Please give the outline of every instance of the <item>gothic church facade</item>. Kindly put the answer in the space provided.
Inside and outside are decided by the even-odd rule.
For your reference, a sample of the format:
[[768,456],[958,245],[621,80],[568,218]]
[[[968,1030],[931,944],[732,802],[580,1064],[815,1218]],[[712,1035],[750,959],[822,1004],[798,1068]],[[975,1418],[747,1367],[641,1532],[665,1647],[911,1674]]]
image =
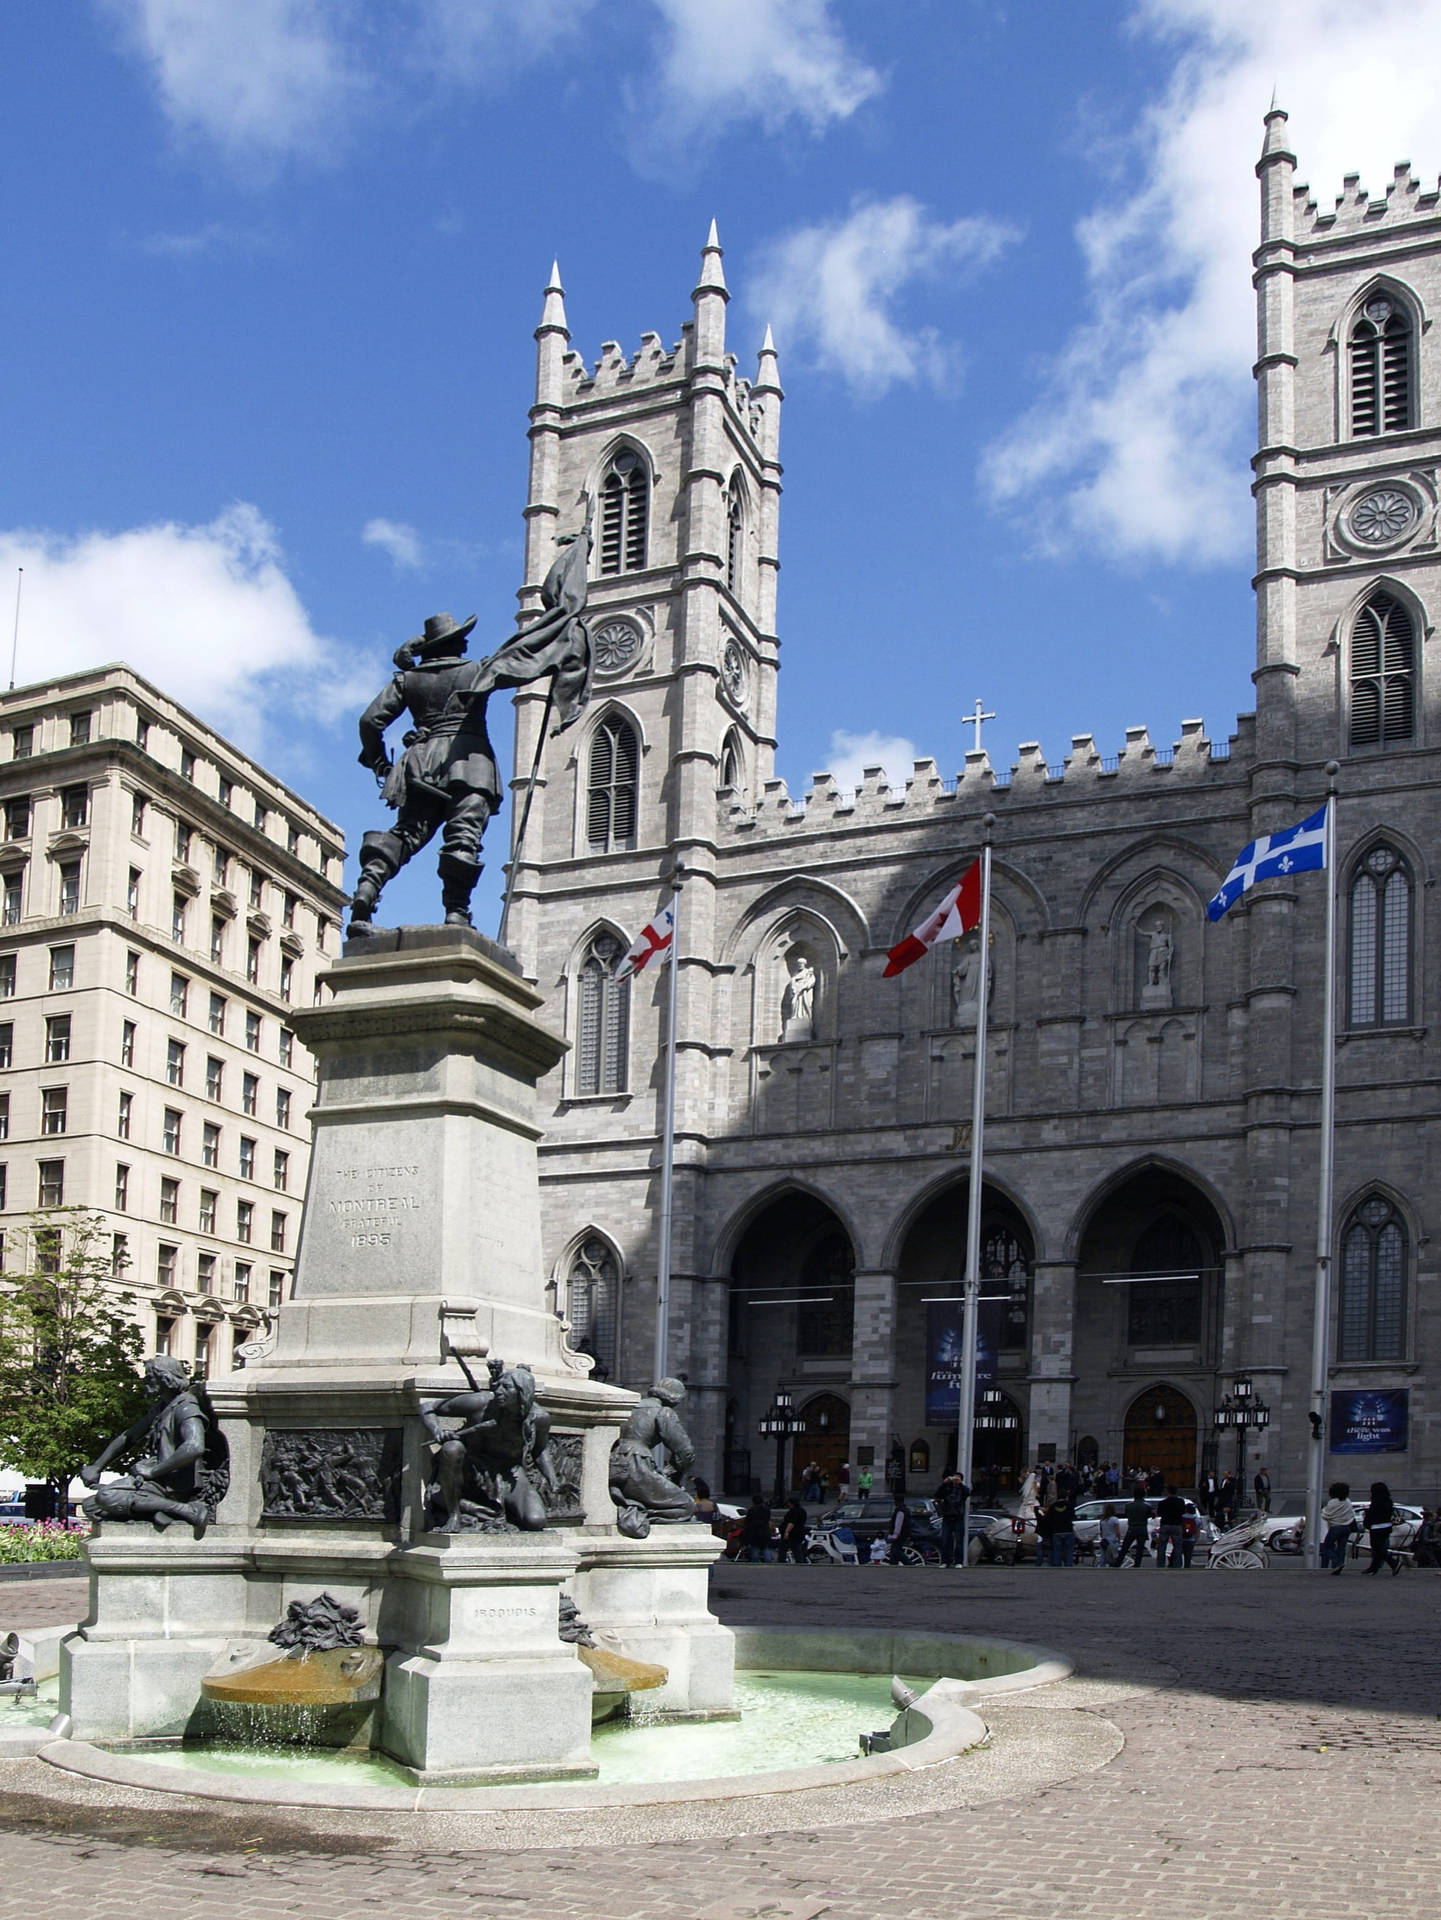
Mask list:
[[[773,1450],[756,1429],[781,1387],[805,1421],[795,1463],[905,1459],[922,1481],[954,1456],[954,1434],[926,1416],[928,1315],[956,1292],[964,1251],[976,994],[990,994],[982,1284],[997,1299],[997,1372],[976,1454],[1007,1473],[1045,1451],[1156,1465],[1187,1486],[1218,1456],[1213,1411],[1243,1378],[1271,1417],[1241,1448],[1286,1490],[1305,1485],[1318,1175],[1324,883],[1268,882],[1212,927],[1204,909],[1243,842],[1312,813],[1339,762],[1337,1133],[1330,1406],[1384,1405],[1374,1464],[1337,1455],[1328,1468],[1421,1493],[1441,1482],[1438,1123],[1433,849],[1441,842],[1441,699],[1429,689],[1441,478],[1441,201],[1400,168],[1382,199],[1352,180],[1324,212],[1297,181],[1283,113],[1271,113],[1259,166],[1256,706],[1224,741],[1185,721],[1174,743],[1132,729],[1114,759],[1080,736],[1060,767],[1030,746],[1006,769],[973,750],[954,781],[923,759],[901,787],[872,770],[853,794],[821,774],[801,799],[776,779],[779,367],[768,333],[750,381],[726,346],[727,287],[713,228],[680,342],[645,335],[634,358],[608,342],[593,369],[571,350],[558,277],[546,291],[530,437],[526,608],[564,532],[594,503],[595,694],[583,722],[536,751],[544,699],[518,698],[514,820],[535,762],[531,821],[513,883],[508,937],[573,1047],[546,1090],[542,1190],[557,1309],[609,1377],[642,1385],[654,1354],[665,968],[617,986],[612,963],[661,905],[675,861],[682,863],[670,1368],[686,1377],[702,1466],[719,1491],[772,1480]],[[895,981],[881,979],[882,958],[973,860],[990,814],[995,866],[991,967],[948,944]]]

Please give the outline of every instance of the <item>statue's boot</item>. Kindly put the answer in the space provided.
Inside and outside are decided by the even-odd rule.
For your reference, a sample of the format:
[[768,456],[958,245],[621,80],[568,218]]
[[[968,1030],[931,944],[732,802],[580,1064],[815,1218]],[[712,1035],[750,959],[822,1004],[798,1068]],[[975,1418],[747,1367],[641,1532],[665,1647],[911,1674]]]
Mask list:
[[438,859],[438,870],[442,884],[442,901],[446,925],[471,926],[470,900],[481,871],[481,862],[461,854],[442,852]]
[[403,851],[397,835],[386,831],[373,831],[363,834],[361,845],[361,871],[351,902],[350,936],[364,936],[372,931],[372,916],[382,890],[403,862]]

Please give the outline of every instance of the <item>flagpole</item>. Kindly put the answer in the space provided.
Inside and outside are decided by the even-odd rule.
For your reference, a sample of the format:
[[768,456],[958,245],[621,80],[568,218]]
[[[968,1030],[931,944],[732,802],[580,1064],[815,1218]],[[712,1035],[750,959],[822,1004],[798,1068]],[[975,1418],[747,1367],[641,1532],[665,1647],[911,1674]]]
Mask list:
[[678,980],[680,941],[679,903],[686,872],[678,859],[670,877],[672,922],[666,1002],[666,1038],[662,1134],[661,1191],[657,1277],[654,1378],[657,1382],[666,1376],[668,1364],[668,1335],[672,1242]]
[[[971,1143],[963,1297],[963,1346],[958,1405],[957,1470],[966,1486],[971,1487],[978,1336],[980,1239],[988,1002],[990,979],[990,951],[991,834],[996,816],[987,813],[983,822],[985,837],[981,858],[981,898],[975,1056],[972,1096]],[[961,1564],[968,1565],[968,1540],[963,1540]]]
[[1323,855],[1326,884],[1323,1025],[1321,1075],[1321,1107],[1310,1419],[1312,1428],[1307,1510],[1308,1565],[1318,1569],[1327,1444],[1334,1169],[1336,1017],[1336,821],[1338,761],[1329,761],[1325,769],[1328,779]]

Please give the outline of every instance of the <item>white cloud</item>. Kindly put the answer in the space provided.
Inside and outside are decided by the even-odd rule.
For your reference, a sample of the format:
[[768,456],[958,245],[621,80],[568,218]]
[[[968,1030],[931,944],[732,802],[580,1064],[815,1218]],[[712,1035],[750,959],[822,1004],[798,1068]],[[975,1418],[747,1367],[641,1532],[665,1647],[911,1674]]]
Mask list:
[[151,66],[166,113],[180,130],[204,134],[232,152],[278,157],[300,152],[323,153],[334,145],[338,129],[366,80],[337,28],[344,15],[332,0],[145,0],[103,0]]
[[830,740],[830,771],[838,788],[853,789],[861,785],[865,768],[879,765],[884,769],[888,783],[900,788],[911,775],[917,754],[914,742],[902,736],[887,735],[877,731],[855,732],[839,729],[832,732]]
[[113,533],[92,532],[72,537],[30,530],[0,531],[0,578],[14,580],[17,565],[24,568],[17,677],[22,682],[122,659],[253,752],[262,747],[263,717],[275,722],[287,706],[324,720],[370,692],[368,663],[345,659],[334,644],[317,634],[285,570],[274,530],[254,506],[238,502],[205,526],[161,524]]
[[758,115],[770,127],[796,117],[818,133],[832,120],[845,119],[882,87],[882,77],[852,53],[831,16],[830,0],[654,0],[669,30],[661,55],[661,77],[675,118],[690,125]]
[[425,564],[425,553],[418,531],[410,525],[383,518],[371,518],[363,529],[362,538],[365,543],[376,546],[386,552],[396,567],[403,570],[418,570]]
[[795,230],[773,241],[760,260],[749,298],[759,317],[773,321],[783,351],[807,353],[817,366],[841,374],[856,391],[877,396],[896,382],[913,382],[923,377],[949,383],[954,379],[956,350],[929,327],[906,324],[895,312],[902,296],[915,281],[978,270],[989,264],[1015,235],[1013,229],[985,216],[970,216],[948,223],[935,219],[914,198],[899,196],[885,201],[858,201],[846,217]]
[[1301,181],[1309,181],[1323,206],[1350,170],[1374,193],[1383,192],[1399,159],[1435,169],[1441,154],[1441,0],[1420,0],[1406,13],[1404,33],[1378,34],[1375,15],[1336,0],[1295,0],[1283,7],[1255,6],[1251,0],[1138,0],[1132,26],[1175,46],[1170,83],[1136,128],[1131,185],[1100,201],[1078,231],[1090,286],[1090,311],[1059,354],[1037,401],[987,453],[983,478],[1002,502],[1023,496],[1060,545],[1089,539],[1122,556],[1194,563],[1231,562],[1246,554],[1252,535],[1246,464],[1253,440],[1255,327],[1250,255],[1257,242],[1257,189],[1253,171],[1272,85],[1278,83]]

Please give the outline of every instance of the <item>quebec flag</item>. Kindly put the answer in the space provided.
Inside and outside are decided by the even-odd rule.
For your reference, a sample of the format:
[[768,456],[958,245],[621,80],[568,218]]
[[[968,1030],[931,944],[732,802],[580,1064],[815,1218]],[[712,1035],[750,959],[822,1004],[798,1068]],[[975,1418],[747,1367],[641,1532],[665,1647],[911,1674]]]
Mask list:
[[1326,802],[1322,807],[1295,826],[1260,837],[1243,848],[1222,885],[1207,907],[1208,918],[1216,922],[1256,881],[1325,867]]

